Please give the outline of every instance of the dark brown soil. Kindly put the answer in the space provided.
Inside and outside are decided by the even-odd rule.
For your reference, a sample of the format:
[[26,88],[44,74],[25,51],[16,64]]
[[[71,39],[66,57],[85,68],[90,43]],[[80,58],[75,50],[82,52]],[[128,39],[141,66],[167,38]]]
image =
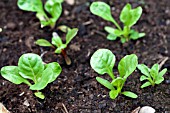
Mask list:
[[[127,54],[135,53],[139,58],[139,63],[144,63],[151,67],[155,63],[159,63],[167,57],[170,57],[170,13],[170,0],[129,0],[104,0],[112,6],[113,15],[117,21],[121,10],[124,5],[129,2],[135,7],[141,5],[143,8],[143,13],[142,17],[134,27],[136,29],[141,32],[145,32],[146,36],[136,41],[130,41],[127,43],[122,45],[119,40],[115,41],[108,41],[106,38],[106,32],[102,29],[106,25],[112,25],[111,23],[107,22],[100,18],[91,14],[89,11],[89,4],[94,0],[77,0],[75,5],[71,6],[65,2],[63,4],[63,13],[56,26],[64,24],[73,27],[79,27],[79,33],[69,46],[67,52],[72,60],[72,65],[67,67],[62,56],[54,54],[52,49],[39,47],[34,44],[34,41],[39,38],[45,38],[51,41],[51,35],[53,31],[57,31],[57,29],[52,30],[48,27],[41,29],[39,23],[34,13],[19,10],[16,4],[16,0],[0,0],[0,26],[3,30],[0,34],[0,68],[7,65],[16,65],[20,56],[25,53],[32,52],[40,55],[46,53],[43,57],[44,62],[49,62],[56,61],[61,64],[63,71],[56,81],[48,85],[42,92],[45,94],[46,98],[43,100],[37,99],[27,85],[16,85],[11,83],[0,77],[0,101],[6,106],[8,110],[14,113],[27,113],[31,112],[36,113],[64,113],[64,109],[63,105],[65,106],[69,113],[129,113],[138,106],[151,106],[156,109],[156,113],[170,113],[170,77],[168,72],[165,76],[165,81],[161,84],[154,87],[149,87],[144,89],[140,89],[141,83],[139,80],[140,76],[139,72],[135,72],[128,79],[123,90],[129,90],[137,93],[139,97],[136,99],[131,99],[120,95],[117,99],[113,100],[109,98],[107,89],[96,82],[95,77],[100,76],[91,69],[89,62],[91,56],[98,48],[108,48],[115,54],[117,59],[114,71],[117,75],[117,64],[120,59]],[[163,66],[170,70],[170,58]]]

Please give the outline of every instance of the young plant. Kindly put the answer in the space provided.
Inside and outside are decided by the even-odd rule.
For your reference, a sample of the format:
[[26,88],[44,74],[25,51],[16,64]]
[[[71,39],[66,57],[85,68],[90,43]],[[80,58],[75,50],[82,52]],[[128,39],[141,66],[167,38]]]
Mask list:
[[142,8],[140,7],[138,7],[134,9],[132,9],[130,4],[129,3],[122,9],[119,19],[120,17],[120,21],[124,24],[123,30],[120,26],[115,20],[112,16],[111,13],[111,9],[109,5],[103,2],[93,2],[90,7],[90,10],[93,14],[98,16],[104,19],[105,20],[112,22],[117,28],[115,28],[107,26],[104,29],[109,33],[107,37],[108,40],[116,40],[118,36],[119,37],[120,37],[121,42],[124,43],[130,40],[130,39],[137,40],[137,39],[142,37],[145,36],[145,33],[140,33],[130,28],[135,24],[136,24],[140,17],[142,13]]
[[[26,53],[28,54],[24,54],[20,57],[18,62],[18,66],[6,66],[1,68],[1,73],[2,77],[3,77],[11,82],[15,84],[19,84],[24,83],[31,87],[29,88],[32,90],[36,90],[37,92],[34,93],[36,96],[42,99],[43,99],[46,97],[42,94],[43,93],[38,91],[43,89],[48,85],[46,84],[48,84],[56,80],[57,76],[58,77],[62,70],[60,66],[57,62],[53,62],[48,64],[44,64],[41,58],[41,57],[36,54],[30,53]],[[32,80],[33,82],[29,83],[31,82],[28,80]],[[31,84],[32,83],[34,84]]]
[[[36,17],[40,20],[41,26],[41,27],[50,26],[52,27],[50,28],[54,28],[55,26],[56,21],[57,21],[60,16],[62,12],[62,7],[61,2],[62,4],[63,0],[47,0],[47,3],[46,1],[45,5],[43,9],[43,4],[41,0],[18,0],[17,4],[19,8],[23,10],[28,11],[36,12]],[[51,17],[48,17],[46,13],[45,12],[48,12],[49,13]],[[44,10],[45,8],[45,11]]]
[[130,76],[136,68],[138,63],[137,56],[135,54],[127,55],[123,58],[121,60],[118,65],[119,77],[115,77],[113,71],[112,72],[115,62],[115,56],[110,50],[106,49],[98,49],[92,56],[90,62],[91,66],[98,74],[102,75],[106,73],[111,77],[112,81],[113,82],[110,82],[107,80],[100,77],[96,77],[96,79],[99,83],[103,85],[110,90],[109,94],[111,99],[115,99],[118,95],[118,94],[122,94],[129,97],[133,98],[137,98],[137,95],[132,92],[128,91],[123,91],[122,93],[122,89],[126,80],[128,76]]
[[69,28],[67,33],[66,36],[66,43],[63,43],[61,39],[58,35],[58,34],[54,32],[53,35],[52,40],[52,44],[48,41],[44,39],[38,39],[36,42],[37,45],[47,47],[52,47],[56,48],[55,53],[59,54],[61,53],[64,57],[67,65],[70,65],[71,64],[71,60],[70,59],[67,55],[65,50],[67,46],[70,42],[76,35],[78,31],[78,29],[76,28],[71,29]]
[[167,69],[166,68],[164,69],[160,72],[159,71],[160,69],[158,64],[154,64],[151,69],[149,68],[144,64],[140,64],[136,67],[141,71],[142,74],[145,74],[140,77],[140,81],[148,81],[146,82],[140,87],[143,88],[147,87],[151,85],[154,86],[155,84],[159,84],[163,82],[164,81],[164,77],[162,76],[166,73]]

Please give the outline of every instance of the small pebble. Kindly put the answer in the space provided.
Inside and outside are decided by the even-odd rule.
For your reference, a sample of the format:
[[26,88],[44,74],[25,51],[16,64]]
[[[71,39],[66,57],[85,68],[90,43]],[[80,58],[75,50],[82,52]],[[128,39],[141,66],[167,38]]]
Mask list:
[[14,30],[16,28],[16,24],[12,22],[8,22],[10,23],[6,23],[8,24],[6,25],[8,29]]
[[0,28],[0,32],[2,32],[2,28]]
[[28,107],[30,105],[28,101],[29,100],[25,100],[23,104]]
[[155,113],[155,109],[149,106],[145,106],[141,108],[139,112],[140,113]]
[[165,82],[166,84],[170,84],[170,80],[166,80]]

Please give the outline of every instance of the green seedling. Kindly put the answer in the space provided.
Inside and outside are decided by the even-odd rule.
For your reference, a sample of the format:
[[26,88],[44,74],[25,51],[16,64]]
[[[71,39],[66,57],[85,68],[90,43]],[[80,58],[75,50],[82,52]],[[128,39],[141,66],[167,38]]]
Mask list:
[[[50,28],[54,28],[55,26],[56,21],[57,21],[60,16],[62,12],[62,5],[61,5],[63,1],[64,0],[47,0],[47,3],[46,1],[45,5],[43,9],[43,4],[41,0],[18,0],[17,4],[20,9],[27,11],[31,11],[36,13],[36,17],[40,20],[41,26],[41,27],[50,26],[52,27]],[[46,12],[50,14],[50,18],[49,16],[47,16]],[[44,10],[45,8],[45,12]]]
[[160,69],[158,64],[154,64],[151,69],[149,68],[144,64],[140,64],[136,67],[142,72],[140,73],[144,74],[140,77],[140,81],[148,81],[146,82],[140,87],[143,88],[150,86],[150,85],[155,86],[155,84],[159,84],[163,82],[164,81],[164,77],[163,76],[167,71],[166,67],[165,69],[163,69],[160,73],[159,71]]
[[52,42],[51,44],[49,41],[48,41],[44,39],[38,39],[36,42],[37,45],[47,47],[51,47],[56,48],[55,53],[59,54],[61,53],[64,57],[67,65],[70,65],[71,64],[71,60],[70,59],[67,55],[65,50],[68,45],[70,42],[76,35],[78,31],[78,29],[76,28],[71,29],[69,28],[67,33],[66,36],[66,43],[63,43],[61,38],[60,38],[56,32],[53,33]]
[[[29,88],[32,90],[36,90],[37,92],[34,93],[36,96],[42,99],[43,99],[46,97],[42,94],[43,93],[38,91],[43,89],[48,85],[46,84],[48,84],[56,80],[57,76],[58,77],[62,70],[60,66],[57,62],[53,62],[48,64],[44,64],[41,58],[41,57],[36,54],[30,53],[26,53],[28,54],[24,54],[20,57],[18,62],[18,66],[6,66],[1,68],[1,73],[2,77],[3,77],[11,82],[15,84],[19,84],[24,83],[31,87]],[[31,82],[28,80],[32,80],[33,82],[29,83]],[[34,84],[31,84],[32,83]]]
[[124,43],[130,40],[130,39],[137,40],[137,39],[142,37],[145,36],[145,33],[140,33],[130,28],[135,24],[136,24],[140,17],[141,17],[142,13],[142,8],[140,7],[138,7],[134,9],[132,9],[130,4],[129,3],[122,9],[119,19],[120,17],[120,21],[124,24],[123,30],[120,26],[115,20],[112,16],[111,13],[111,9],[109,5],[103,2],[93,2],[90,7],[90,10],[93,14],[98,16],[104,19],[105,20],[112,22],[116,27],[116,28],[111,27],[107,26],[104,29],[109,33],[107,37],[108,40],[116,40],[118,36],[119,37],[120,37],[121,42]]
[[138,63],[137,58],[137,56],[135,54],[127,55],[123,58],[120,61],[118,65],[119,76],[117,77],[115,77],[113,71],[112,72],[115,62],[115,56],[110,50],[106,49],[98,49],[92,56],[90,62],[91,66],[98,74],[102,75],[106,73],[111,77],[112,81],[112,82],[109,81],[100,77],[96,77],[96,79],[99,83],[103,85],[110,90],[110,92],[109,94],[111,99],[115,99],[118,95],[118,94],[122,94],[129,97],[133,98],[137,98],[137,95],[135,93],[128,91],[123,91],[122,93],[122,89],[125,83],[128,76],[130,76],[136,68]]

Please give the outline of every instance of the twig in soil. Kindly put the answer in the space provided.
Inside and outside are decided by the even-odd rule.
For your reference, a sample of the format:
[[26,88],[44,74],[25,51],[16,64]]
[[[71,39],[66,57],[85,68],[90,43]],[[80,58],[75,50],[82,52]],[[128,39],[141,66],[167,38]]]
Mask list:
[[90,20],[88,21],[83,23],[84,26],[89,25],[94,22],[92,21],[94,20]]
[[161,68],[169,58],[170,57],[164,57],[162,61],[161,63],[160,61],[159,67]]
[[42,58],[47,52],[48,51],[43,51],[45,52],[41,53],[40,57]]
[[65,105],[62,103],[62,105],[65,111],[65,113],[68,113],[68,111]]
[[102,36],[106,37],[107,36],[103,33],[99,31],[97,31],[95,30],[94,32]]

